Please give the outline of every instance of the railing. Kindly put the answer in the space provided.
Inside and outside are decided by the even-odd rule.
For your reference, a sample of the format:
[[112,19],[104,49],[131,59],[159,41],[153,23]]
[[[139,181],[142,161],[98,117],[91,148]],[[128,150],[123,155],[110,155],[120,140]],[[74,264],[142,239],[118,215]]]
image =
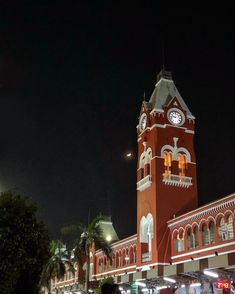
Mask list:
[[166,185],[170,185],[184,187],[188,188],[188,187],[192,185],[192,178],[190,177],[182,176],[171,174],[165,174],[164,172],[163,176],[163,180],[162,180]]
[[151,179],[151,175],[148,175],[146,176],[138,182],[137,183],[137,189],[138,191],[142,191],[146,189],[150,186],[152,182]]

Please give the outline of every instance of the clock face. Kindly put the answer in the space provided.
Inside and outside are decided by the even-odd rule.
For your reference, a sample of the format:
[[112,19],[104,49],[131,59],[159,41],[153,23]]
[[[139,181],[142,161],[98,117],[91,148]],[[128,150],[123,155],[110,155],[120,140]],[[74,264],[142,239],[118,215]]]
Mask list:
[[174,125],[182,125],[184,122],[184,115],[181,110],[175,109],[170,109],[168,113],[168,118],[170,122]]
[[143,114],[142,115],[140,119],[140,122],[139,127],[142,132],[144,129],[145,129],[147,121],[147,117],[145,113]]

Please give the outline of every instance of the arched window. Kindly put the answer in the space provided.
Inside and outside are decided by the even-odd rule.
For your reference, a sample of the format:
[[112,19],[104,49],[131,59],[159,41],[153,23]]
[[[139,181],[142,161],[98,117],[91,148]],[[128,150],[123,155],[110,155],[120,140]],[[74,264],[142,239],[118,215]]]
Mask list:
[[194,247],[197,247],[198,245],[198,228],[196,225],[193,230],[194,243]]
[[125,266],[126,264],[126,258],[125,260],[126,252],[124,248],[122,251],[122,266]]
[[185,154],[178,153],[178,162],[179,176],[185,176],[185,172],[187,165],[187,158]]
[[99,272],[103,272],[103,258],[100,258],[99,261]]
[[188,249],[194,248],[195,246],[194,237],[193,233],[191,229],[190,228],[187,232],[187,239],[188,245]]
[[165,174],[171,174],[172,158],[172,153],[170,152],[165,151],[164,154],[164,160]]
[[182,231],[178,234],[177,238],[178,242],[178,252],[184,251],[184,232]]
[[233,239],[234,238],[233,223],[233,216],[231,215],[229,215],[228,220],[228,235],[229,239]]
[[173,236],[174,248],[174,252],[177,253],[178,253],[178,234],[176,231]]
[[208,245],[209,243],[209,232],[206,224],[203,224],[202,227],[202,244],[204,245]]
[[116,252],[116,267],[119,267],[120,265],[120,261],[119,252]]
[[227,240],[233,239],[234,238],[233,225],[233,219],[232,215],[229,215],[229,216],[226,223],[224,217],[221,218],[219,225],[219,234],[220,238],[222,241]]
[[151,175],[151,166],[152,154],[152,150],[150,147],[142,153],[139,160],[138,178],[138,180],[140,180],[145,177],[149,175]]
[[214,242],[214,236],[215,226],[214,222],[210,222],[209,227],[209,238],[208,239],[210,240],[208,240],[210,244]]
[[107,269],[107,260],[105,255],[104,260],[104,271],[108,270]]
[[136,263],[136,257],[137,251],[136,246],[134,246],[133,253],[133,262]]
[[112,259],[110,261],[110,266],[113,268],[115,268],[115,254],[112,254]]
[[133,248],[131,245],[130,250],[130,261],[129,259],[130,263],[131,265],[134,261],[134,255]]

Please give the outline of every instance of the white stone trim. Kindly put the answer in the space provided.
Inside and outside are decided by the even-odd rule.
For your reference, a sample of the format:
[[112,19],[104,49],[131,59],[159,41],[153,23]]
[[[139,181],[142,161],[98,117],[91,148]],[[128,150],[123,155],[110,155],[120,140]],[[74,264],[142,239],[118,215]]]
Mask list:
[[151,175],[148,175],[146,176],[139,181],[137,183],[137,190],[141,192],[145,190],[146,189],[151,186],[152,182],[151,179]]
[[[232,242],[224,244],[216,245],[218,246],[213,246],[206,248],[198,250],[196,250],[182,254],[173,256],[170,258],[174,259],[186,256],[192,255],[198,253],[200,253],[216,249],[226,247],[233,245],[235,245],[235,241]],[[204,256],[200,258],[205,258],[205,256]]]
[[173,174],[165,174],[164,172],[162,181],[167,185],[182,187],[190,188],[188,187],[191,186],[192,186],[192,177],[182,176],[177,175]]
[[142,266],[139,266],[135,268],[137,269],[141,269],[147,266],[152,267],[150,266],[163,265],[168,265],[171,263],[165,263],[158,262],[149,264],[148,263]]
[[[124,271],[129,269],[133,269],[135,268],[136,270],[136,265],[132,265],[134,266],[130,266],[126,267],[113,270],[104,272],[97,274],[93,275],[93,277],[96,277],[105,275],[113,273],[120,271]],[[124,272],[123,274],[125,274]]]
[[159,113],[164,113],[164,110],[162,109],[157,108],[153,108],[150,113],[151,114],[156,113],[154,112]]
[[[220,199],[213,202],[205,205],[194,210],[195,213],[189,212],[178,217],[174,219],[168,221],[168,227],[176,226],[183,223],[192,221],[194,219],[201,219],[201,217],[217,212],[218,212],[223,209],[226,208],[230,207],[234,205],[235,207],[235,197],[227,201],[226,202],[222,202],[220,201],[223,200],[224,200],[234,195],[235,196],[235,194],[232,194],[222,199]],[[205,209],[203,209],[210,206],[212,206],[212,207]],[[221,203],[216,205],[219,201]],[[214,203],[214,206],[211,205],[213,205]],[[184,216],[183,218],[181,217]]]
[[186,129],[185,131],[186,133],[195,134],[195,131]]

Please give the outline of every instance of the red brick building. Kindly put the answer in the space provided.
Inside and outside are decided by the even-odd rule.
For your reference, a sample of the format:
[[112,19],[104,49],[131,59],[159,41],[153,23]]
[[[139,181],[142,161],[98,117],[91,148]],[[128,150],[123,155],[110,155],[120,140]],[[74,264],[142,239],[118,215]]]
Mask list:
[[[235,193],[198,208],[197,182],[196,171],[196,160],[194,148],[195,118],[178,91],[169,72],[161,71],[154,89],[149,101],[143,101],[140,112],[137,130],[138,155],[137,168],[137,234],[112,244],[112,258],[108,259],[101,251],[97,251],[91,256],[92,272],[92,280],[99,280],[105,277],[112,276],[125,293],[135,292],[160,293],[228,293],[234,289],[232,285],[234,277],[235,259],[234,218],[235,204]],[[209,276],[203,270],[207,270],[219,276],[218,278]]]

